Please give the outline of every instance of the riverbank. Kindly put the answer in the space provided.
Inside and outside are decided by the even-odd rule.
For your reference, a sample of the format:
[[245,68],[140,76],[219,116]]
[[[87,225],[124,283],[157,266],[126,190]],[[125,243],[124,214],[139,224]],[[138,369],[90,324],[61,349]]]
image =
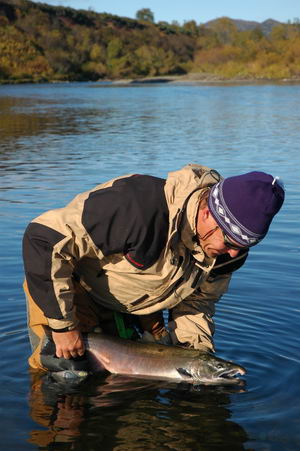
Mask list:
[[[189,84],[216,85],[267,84],[300,84],[300,77],[286,78],[252,78],[238,77],[230,78],[220,77],[216,75],[207,73],[189,73],[182,75],[171,75],[120,79],[100,79],[95,82],[107,82],[116,85],[153,84],[159,84],[163,83],[170,84]],[[91,80],[76,80],[68,81],[70,80],[42,79],[33,80],[24,78],[25,79],[1,80],[0,78],[0,85],[4,85],[27,84],[31,83],[36,84],[49,83],[53,84],[68,83],[89,82]]]
[[156,84],[160,83],[177,84],[225,84],[231,85],[234,84],[252,84],[281,83],[286,84],[291,83],[300,84],[300,78],[282,78],[278,79],[262,78],[242,78],[237,77],[231,78],[219,77],[213,74],[201,73],[188,73],[190,74],[178,75],[146,77],[128,79],[110,80],[106,80],[115,85],[149,84]]

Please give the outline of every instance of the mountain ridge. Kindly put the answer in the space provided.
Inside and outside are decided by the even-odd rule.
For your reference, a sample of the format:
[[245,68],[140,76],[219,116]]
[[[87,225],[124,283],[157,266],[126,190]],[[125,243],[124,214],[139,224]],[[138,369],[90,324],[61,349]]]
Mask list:
[[267,35],[271,33],[272,29],[276,26],[283,25],[283,23],[278,21],[271,18],[267,19],[262,22],[254,21],[250,21],[242,19],[234,19],[230,17],[224,16],[209,21],[204,23],[203,25],[208,28],[213,28],[217,22],[222,19],[226,19],[233,23],[236,27],[238,31],[250,31],[256,29],[261,29],[262,33]]

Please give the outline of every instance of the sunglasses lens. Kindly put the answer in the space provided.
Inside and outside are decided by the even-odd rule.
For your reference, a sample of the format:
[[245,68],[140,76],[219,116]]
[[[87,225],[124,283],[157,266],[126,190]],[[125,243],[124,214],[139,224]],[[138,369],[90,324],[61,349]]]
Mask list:
[[236,245],[232,243],[223,231],[222,231],[224,239],[224,242],[227,248],[234,250],[241,250],[245,249],[245,247]]

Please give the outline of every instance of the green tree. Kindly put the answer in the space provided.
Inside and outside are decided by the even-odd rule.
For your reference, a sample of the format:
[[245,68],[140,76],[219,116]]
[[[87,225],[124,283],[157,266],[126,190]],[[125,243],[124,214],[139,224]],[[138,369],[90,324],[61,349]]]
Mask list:
[[285,40],[287,37],[287,27],[282,24],[283,25],[278,25],[274,27],[273,28],[271,32],[271,39],[272,41],[281,40]]
[[148,8],[144,8],[139,10],[136,12],[136,18],[137,20],[149,22],[154,23],[154,15],[152,11]]
[[107,56],[108,60],[109,60],[121,57],[123,46],[122,42],[120,38],[113,38],[109,43],[107,47]]
[[183,28],[183,30],[192,35],[197,36],[199,33],[199,29],[195,20],[191,20],[189,21],[185,21],[182,28]]
[[226,17],[222,17],[214,22],[211,27],[216,34],[221,44],[230,44],[234,42],[237,37],[238,33],[238,31],[235,25],[232,21],[232,20]]
[[103,56],[103,48],[98,44],[96,43],[92,45],[90,52],[90,57],[92,61],[101,61]]

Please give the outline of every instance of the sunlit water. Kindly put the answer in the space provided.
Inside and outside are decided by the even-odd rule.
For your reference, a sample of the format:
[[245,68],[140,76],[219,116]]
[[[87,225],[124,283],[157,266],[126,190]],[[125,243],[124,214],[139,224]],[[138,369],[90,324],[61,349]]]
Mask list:
[[[1,445],[8,450],[146,450],[209,450],[213,449],[248,450],[300,450],[300,396],[299,213],[300,85],[220,86],[155,85],[151,86],[112,86],[96,84],[79,84],[0,86],[1,206],[1,287],[0,322],[1,370],[0,377]],[[246,387],[242,390],[231,390],[219,387],[204,387],[197,391],[184,386],[150,381],[139,381],[104,375],[95,376],[78,390],[68,392],[44,380],[30,378],[27,362],[29,347],[26,332],[26,316],[22,287],[21,239],[24,229],[29,221],[43,211],[66,204],[74,195],[110,178],[127,173],[145,173],[165,177],[169,171],[178,169],[189,162],[201,163],[213,167],[226,176],[258,169],[281,176],[286,185],[286,203],[276,218],[266,239],[253,249],[246,265],[234,275],[230,290],[219,303],[215,319],[217,328],[215,338],[218,355],[236,361],[247,368]]]

